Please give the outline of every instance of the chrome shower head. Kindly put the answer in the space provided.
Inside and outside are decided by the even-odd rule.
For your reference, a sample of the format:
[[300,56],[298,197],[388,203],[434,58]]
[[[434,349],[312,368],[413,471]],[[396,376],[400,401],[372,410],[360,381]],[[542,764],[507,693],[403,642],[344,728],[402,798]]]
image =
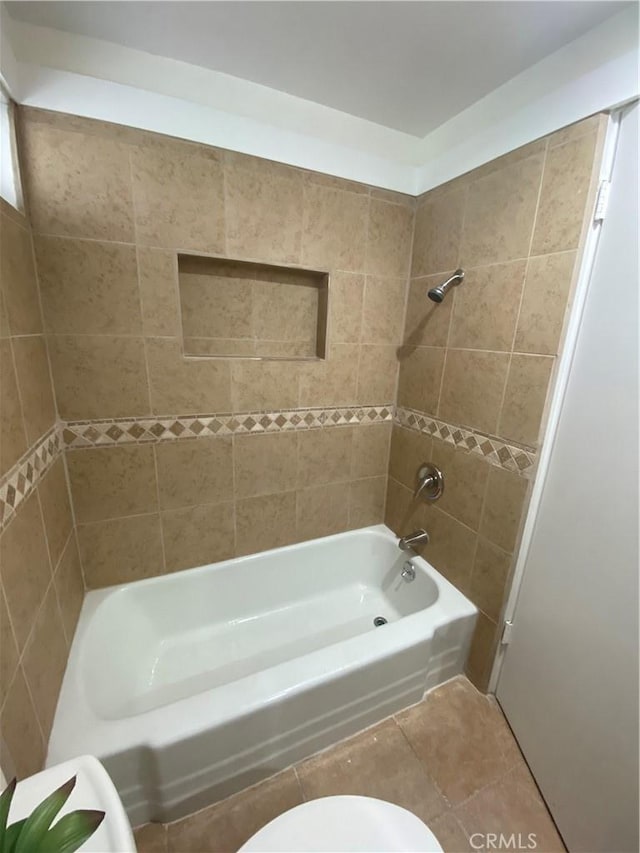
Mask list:
[[429,290],[427,296],[433,301],[440,304],[444,299],[447,293],[451,288],[460,284],[464,278],[464,271],[458,268],[452,276],[443,283]]

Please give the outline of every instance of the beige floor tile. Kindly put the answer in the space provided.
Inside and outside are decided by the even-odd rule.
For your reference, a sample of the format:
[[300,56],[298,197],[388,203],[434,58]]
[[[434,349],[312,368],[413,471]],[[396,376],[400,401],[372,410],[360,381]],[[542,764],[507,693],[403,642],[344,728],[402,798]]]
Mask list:
[[427,823],[444,810],[446,804],[434,784],[416,757],[399,728],[393,720],[388,720],[301,764],[298,768],[298,774],[306,800],[327,796],[350,794],[374,797],[391,802],[408,809]]
[[[467,837],[464,831],[456,817],[452,811],[447,811],[430,823],[430,829],[434,833],[445,853],[466,853],[473,850]],[[139,853],[146,853],[146,850],[139,851]]]
[[[495,700],[477,692],[467,680],[460,676],[431,692],[422,703],[305,761],[293,768],[186,818],[169,825],[148,824],[135,830],[139,853],[214,853],[237,850],[248,838],[276,816],[308,799],[349,793],[380,798],[409,809],[428,824],[446,853],[465,853],[486,847],[478,835],[470,842],[471,833],[520,834],[526,844],[528,833],[536,834],[537,850],[546,853],[565,850],[552,820]],[[443,793],[455,802],[451,809],[437,787],[443,785]]]
[[541,853],[554,853],[566,850],[528,769],[523,761],[502,779],[485,788],[456,810],[456,815],[473,843],[474,849],[490,849],[481,844],[481,837],[491,833],[520,836],[522,845],[535,844],[535,849]]
[[452,805],[459,804],[490,783],[498,781],[519,759],[520,753],[501,712],[490,698],[481,694],[464,678],[457,678],[430,693],[424,702],[395,716],[414,750],[440,790]]
[[302,803],[302,795],[294,770],[288,770],[270,779],[186,818],[168,825],[168,848],[171,853],[225,853],[236,850],[261,828],[281,813]]
[[134,837],[137,850],[137,853],[167,853],[167,828],[165,824],[149,823],[134,829]]

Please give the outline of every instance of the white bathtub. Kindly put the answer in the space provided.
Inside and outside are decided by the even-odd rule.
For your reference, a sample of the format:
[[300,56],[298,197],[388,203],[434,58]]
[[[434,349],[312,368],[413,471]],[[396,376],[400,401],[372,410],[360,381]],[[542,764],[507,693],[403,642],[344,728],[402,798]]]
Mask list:
[[[101,759],[112,776],[133,823],[174,820],[268,776],[421,699],[425,691],[463,670],[477,609],[423,559],[402,553],[392,532],[380,525],[208,566],[89,593],[85,600],[65,675],[49,745],[47,765],[90,752]],[[400,574],[409,557],[417,573],[409,583]],[[375,616],[383,616],[389,623],[374,628]]]

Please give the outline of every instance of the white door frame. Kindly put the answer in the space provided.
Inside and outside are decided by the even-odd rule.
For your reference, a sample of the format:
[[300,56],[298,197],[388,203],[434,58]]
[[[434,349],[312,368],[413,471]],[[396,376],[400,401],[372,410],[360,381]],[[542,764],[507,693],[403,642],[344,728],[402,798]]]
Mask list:
[[[564,342],[558,358],[557,373],[550,401],[547,424],[538,458],[538,463],[509,594],[503,614],[503,623],[513,621],[546,480],[577,344],[602,226],[602,219],[597,220],[593,216],[586,238]],[[630,105],[626,105],[610,114],[604,145],[599,176],[599,185],[611,179],[622,115]],[[507,647],[499,642],[487,690],[495,694]]]

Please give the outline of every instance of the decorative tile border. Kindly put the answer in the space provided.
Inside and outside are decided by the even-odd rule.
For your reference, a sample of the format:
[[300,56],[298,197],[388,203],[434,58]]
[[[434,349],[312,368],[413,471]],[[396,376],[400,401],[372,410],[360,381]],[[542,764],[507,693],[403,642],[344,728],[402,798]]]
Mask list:
[[393,421],[401,426],[425,433],[484,458],[491,464],[513,471],[526,478],[530,477],[535,467],[536,453],[533,449],[508,444],[499,438],[447,423],[420,412],[388,404],[379,406],[315,408],[233,414],[190,415],[142,418],[124,418],[60,423],[51,428],[13,467],[0,481],[0,531],[6,526],[20,505],[30,494],[63,450],[190,439],[220,435],[249,434],[311,429],[358,424],[373,424]]
[[290,410],[229,414],[183,415],[179,416],[81,421],[62,423],[62,437],[65,448],[70,449],[168,441],[225,435],[274,432],[360,424],[372,424],[393,421],[393,405],[377,406],[294,409]]
[[238,434],[254,434],[361,424],[373,424],[393,421],[401,426],[427,434],[486,459],[491,464],[514,472],[526,478],[530,477],[535,467],[536,453],[535,449],[511,445],[496,437],[447,423],[420,412],[388,404],[379,406],[315,408],[233,414],[190,415],[142,418],[125,418],[59,423],[52,427],[13,467],[0,481],[0,531],[5,527],[57,458],[64,450],[138,443],[146,443]]
[[427,434],[467,451],[483,457],[491,464],[514,472],[529,479],[534,469],[537,455],[534,449],[512,445],[499,438],[438,420],[424,413],[396,406],[394,422],[404,427]]
[[63,449],[59,425],[55,424],[0,480],[0,532],[7,525],[15,513],[20,504],[24,502],[61,453]]

